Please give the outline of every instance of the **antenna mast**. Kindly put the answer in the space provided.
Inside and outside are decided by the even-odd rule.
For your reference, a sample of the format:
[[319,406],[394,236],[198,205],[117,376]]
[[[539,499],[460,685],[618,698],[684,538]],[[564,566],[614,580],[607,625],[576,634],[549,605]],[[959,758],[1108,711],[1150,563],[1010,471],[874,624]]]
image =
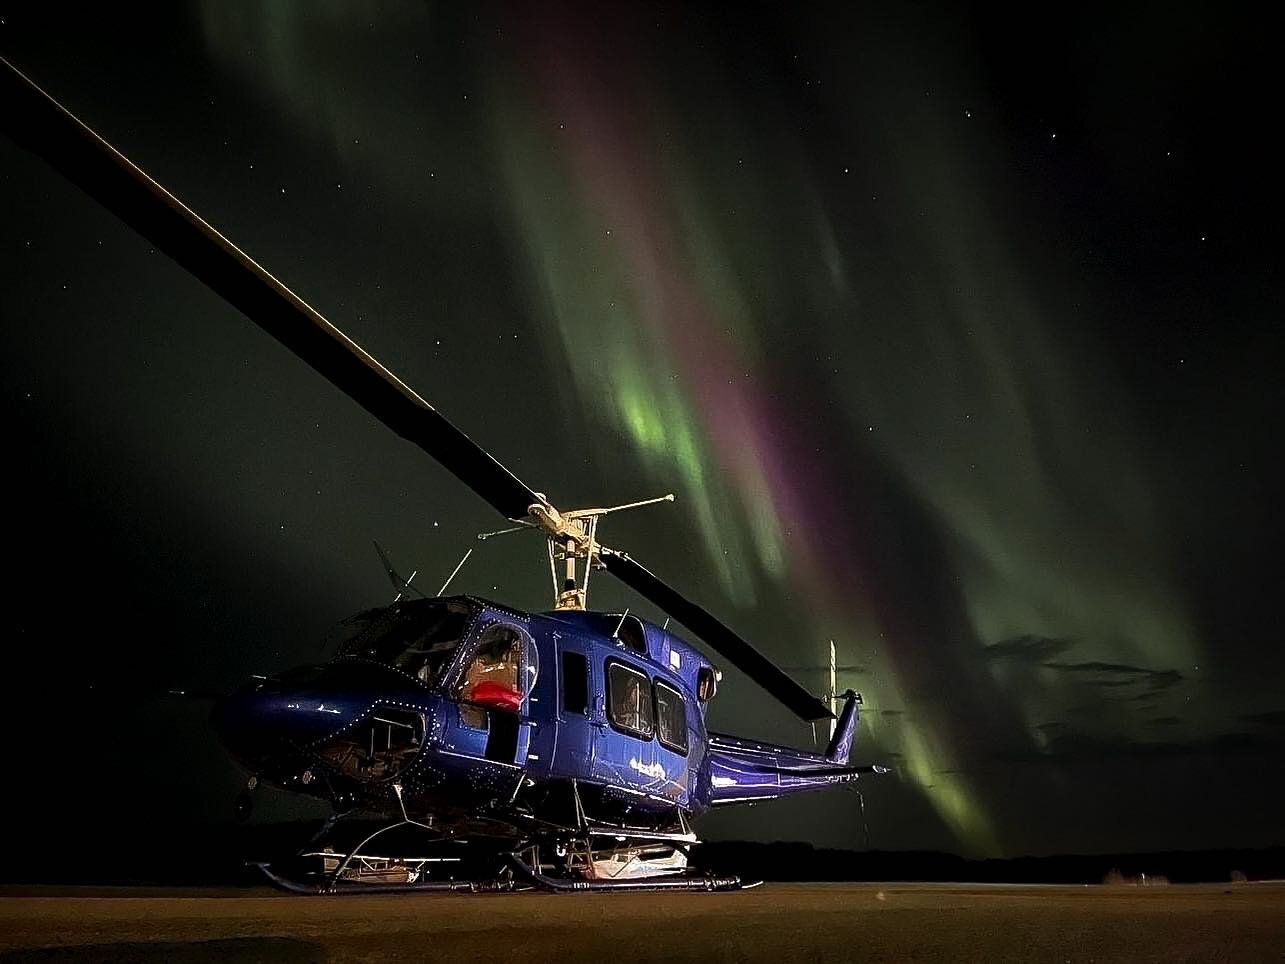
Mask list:
[[[838,707],[837,674],[837,667],[836,648],[832,638],[829,642],[829,692],[828,696],[831,708],[832,714],[837,714]],[[832,716],[830,723],[830,739],[833,740],[836,731],[837,719]]]

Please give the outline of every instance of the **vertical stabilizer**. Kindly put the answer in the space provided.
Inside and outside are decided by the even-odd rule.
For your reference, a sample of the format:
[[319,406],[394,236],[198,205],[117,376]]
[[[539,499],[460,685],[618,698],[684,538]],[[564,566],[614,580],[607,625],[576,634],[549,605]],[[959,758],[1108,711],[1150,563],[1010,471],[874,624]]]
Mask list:
[[844,765],[848,763],[859,720],[859,706],[862,702],[860,695],[849,689],[843,696],[844,704],[836,724],[834,732],[826,752],[826,761],[832,764]]

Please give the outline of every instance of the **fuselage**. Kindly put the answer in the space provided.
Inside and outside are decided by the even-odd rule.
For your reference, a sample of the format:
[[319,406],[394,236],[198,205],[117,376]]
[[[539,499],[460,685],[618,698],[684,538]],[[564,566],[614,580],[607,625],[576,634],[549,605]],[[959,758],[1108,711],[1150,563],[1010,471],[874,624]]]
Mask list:
[[660,829],[720,803],[759,799],[842,781],[841,775],[791,776],[791,769],[832,763],[825,756],[708,734],[704,712],[717,687],[718,672],[700,652],[670,631],[630,615],[572,611],[527,613],[480,598],[463,596],[401,602],[359,614],[346,622],[347,633],[333,661],[255,680],[215,708],[215,723],[231,752],[256,776],[286,789],[322,797],[341,809],[396,813],[404,802],[408,812],[471,825],[492,824],[497,833],[513,833],[523,821],[570,822],[575,806],[590,810],[595,819]]

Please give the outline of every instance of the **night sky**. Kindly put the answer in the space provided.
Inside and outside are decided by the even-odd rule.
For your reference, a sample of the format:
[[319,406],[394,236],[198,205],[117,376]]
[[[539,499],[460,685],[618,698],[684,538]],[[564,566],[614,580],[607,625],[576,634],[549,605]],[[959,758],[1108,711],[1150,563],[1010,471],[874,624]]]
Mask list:
[[[1282,359],[1278,59],[1256,17],[1213,4],[1034,7],[736,5],[735,11],[516,4],[457,11],[420,4],[204,2],[150,11],[40,12],[44,5],[0,3],[0,51],[365,347],[534,488],[565,509],[676,493],[678,502],[608,519],[602,534],[727,621],[818,693],[830,638],[867,707],[853,760],[891,764],[895,774],[862,782],[872,846],[1004,855],[1285,844],[1285,654],[1280,627]],[[9,495],[5,728],[31,791],[5,807],[41,827],[93,810],[98,827],[228,820],[241,776],[212,738],[203,702],[159,695],[172,686],[223,692],[247,677],[319,658],[338,619],[392,596],[370,540],[431,592],[482,532],[504,523],[480,500],[45,165],[0,137],[0,298]],[[866,846],[856,795],[838,791],[710,817],[705,835]],[[522,534],[482,545],[452,587],[534,610],[551,605],[543,543]],[[731,669],[709,716],[712,728],[809,746],[812,733]],[[595,576],[591,603],[661,617],[606,575]],[[312,812],[266,793],[265,820]]]

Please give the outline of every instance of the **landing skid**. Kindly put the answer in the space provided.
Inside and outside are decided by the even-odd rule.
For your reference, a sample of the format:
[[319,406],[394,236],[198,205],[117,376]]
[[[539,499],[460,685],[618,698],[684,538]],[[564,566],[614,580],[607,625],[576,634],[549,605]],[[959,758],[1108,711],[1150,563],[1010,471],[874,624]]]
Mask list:
[[536,870],[515,853],[507,855],[506,864],[512,872],[510,876],[478,881],[445,880],[422,880],[399,882],[377,882],[371,879],[322,877],[294,877],[276,871],[267,863],[252,864],[275,886],[293,894],[320,896],[348,894],[379,894],[441,892],[456,893],[497,893],[536,889],[552,892],[642,892],[673,891],[696,892],[723,892],[755,887],[758,883],[745,884],[737,876],[672,875],[615,879],[581,879],[556,877]]
[[[589,821],[576,796],[576,828],[554,827],[496,849],[482,848],[479,861],[468,861],[458,856],[381,856],[364,850],[379,836],[405,828],[419,834],[428,833],[440,844],[449,838],[430,824],[410,818],[402,804],[400,819],[374,830],[345,852],[337,852],[320,841],[336,826],[338,815],[327,821],[309,843],[315,848],[297,853],[286,869],[266,862],[252,863],[273,885],[292,893],[316,895],[417,892],[489,893],[536,889],[553,892],[730,891],[747,887],[737,876],[720,876],[694,871],[687,865],[690,849],[697,841],[680,810],[676,817],[677,833]],[[401,804],[401,786],[392,785]]]
[[636,892],[641,891],[725,891],[738,890],[744,887],[739,877],[671,874],[662,876],[609,879],[581,879],[556,877],[541,873],[514,853],[508,855],[508,864],[515,874],[537,888],[553,892],[606,891]]
[[289,876],[275,871],[268,863],[254,863],[255,867],[275,886],[290,893],[317,896],[348,894],[378,894],[434,892],[476,893],[512,891],[522,889],[511,879],[498,878],[485,881],[425,880],[411,882],[395,882],[381,883],[348,878],[336,879]]
[[517,889],[509,871],[503,868],[502,856],[491,864],[501,871],[494,878],[472,879],[430,879],[430,874],[460,870],[461,859],[457,857],[427,856],[385,856],[366,852],[365,848],[382,835],[404,829],[428,835],[438,844],[450,838],[429,823],[410,818],[406,810],[400,784],[393,784],[402,818],[378,828],[364,837],[346,852],[338,852],[323,843],[344,815],[334,812],[308,842],[317,849],[300,851],[290,862],[288,871],[267,862],[252,862],[249,866],[255,867],[275,886],[292,893],[316,895],[351,893],[448,892],[493,892]]

